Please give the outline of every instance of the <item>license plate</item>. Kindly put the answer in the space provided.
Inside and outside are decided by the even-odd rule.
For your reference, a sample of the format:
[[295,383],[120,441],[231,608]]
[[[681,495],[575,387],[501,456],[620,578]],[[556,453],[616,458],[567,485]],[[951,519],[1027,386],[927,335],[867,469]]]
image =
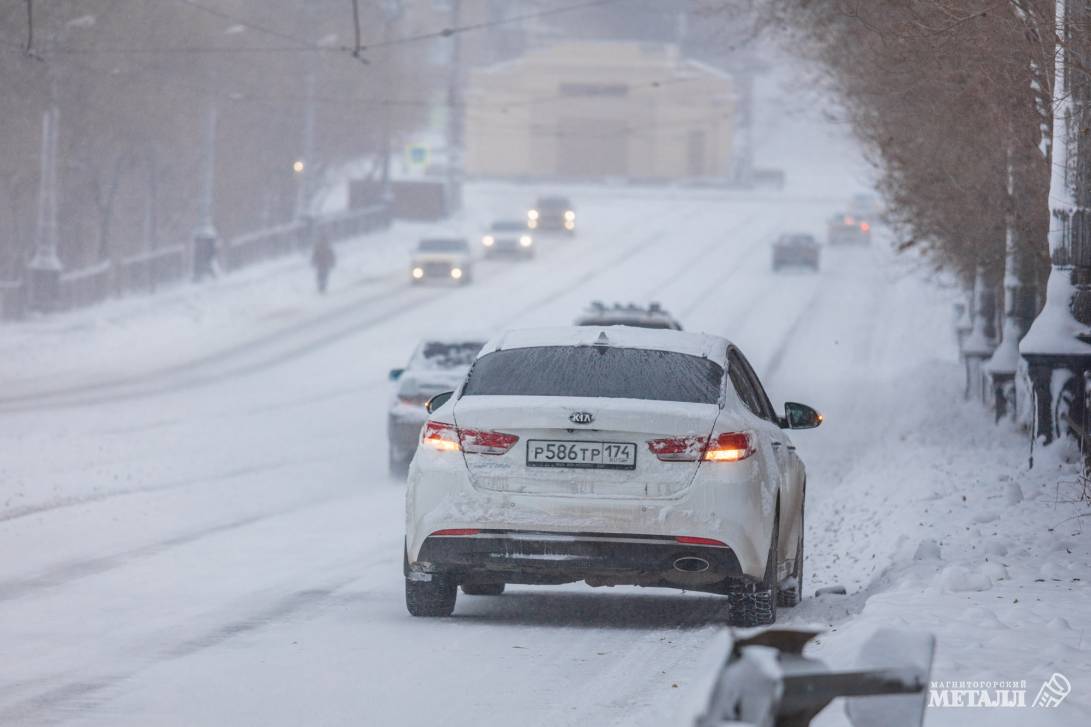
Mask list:
[[619,442],[527,440],[526,460],[527,466],[603,469],[636,469],[636,444]]

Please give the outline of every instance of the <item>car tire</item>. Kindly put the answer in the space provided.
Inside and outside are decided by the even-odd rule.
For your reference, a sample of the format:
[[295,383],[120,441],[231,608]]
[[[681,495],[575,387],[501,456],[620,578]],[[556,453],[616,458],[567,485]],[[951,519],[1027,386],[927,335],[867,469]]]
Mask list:
[[778,599],[777,576],[777,557],[779,537],[779,511],[774,520],[770,547],[765,574],[762,581],[743,590],[732,591],[727,594],[730,625],[738,627],[755,627],[775,624]]
[[461,588],[464,594],[476,596],[498,596],[504,593],[505,587],[505,583],[486,583],[484,584],[462,584]]
[[804,540],[805,526],[805,498],[804,503],[801,507],[800,526],[800,534],[798,539],[794,567],[791,576],[794,585],[787,588],[778,588],[777,595],[777,606],[782,607],[795,607],[802,601],[804,571],[803,566],[805,544]]
[[405,577],[405,599],[408,612],[415,617],[449,617],[453,612],[457,598],[457,585],[449,578],[433,575],[430,581],[413,580]]

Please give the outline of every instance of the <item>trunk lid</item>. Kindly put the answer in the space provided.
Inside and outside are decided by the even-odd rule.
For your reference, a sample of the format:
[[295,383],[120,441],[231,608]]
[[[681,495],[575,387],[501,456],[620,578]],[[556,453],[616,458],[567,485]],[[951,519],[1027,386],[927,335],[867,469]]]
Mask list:
[[[649,449],[647,441],[664,437],[709,436],[720,410],[716,404],[657,401],[616,398],[566,397],[536,397],[498,395],[462,397],[454,407],[455,424],[462,429],[502,432],[519,436],[519,440],[505,455],[463,454],[472,484],[480,489],[517,494],[631,498],[663,498],[675,496],[691,484],[699,462],[662,462]],[[530,464],[528,459],[542,460],[543,443],[583,450],[592,457],[598,443],[636,446],[634,467],[575,467],[568,463],[552,462],[545,466]],[[571,417],[590,414],[591,423],[575,423]],[[539,449],[534,457],[527,456],[532,440]]]

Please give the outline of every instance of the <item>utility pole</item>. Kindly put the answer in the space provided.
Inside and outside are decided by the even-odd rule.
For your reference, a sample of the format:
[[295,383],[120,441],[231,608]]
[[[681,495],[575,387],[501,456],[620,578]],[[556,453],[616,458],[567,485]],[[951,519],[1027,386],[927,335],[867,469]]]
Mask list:
[[315,86],[315,76],[312,63],[308,63],[305,79],[305,96],[302,135],[302,157],[295,162],[294,169],[298,178],[295,220],[305,222],[311,217],[309,205],[312,192],[314,168]]
[[215,209],[216,146],[218,125],[218,112],[215,87],[214,82],[208,98],[205,122],[205,152],[201,177],[199,223],[193,234],[193,276],[196,281],[215,275],[214,266],[218,236],[214,221]]
[[[394,94],[394,85],[392,77],[392,63],[384,63],[383,104],[381,119],[382,134],[381,198],[384,204],[389,204],[392,196],[391,181],[391,166],[393,137],[391,99]],[[384,15],[384,42],[388,43],[392,40],[394,26],[402,18],[405,9],[403,0],[384,0],[382,7]]]
[[[27,266],[30,310],[49,312],[56,309],[60,301],[60,284],[63,267],[58,254],[59,163],[58,158],[61,84],[56,66],[51,63],[47,67],[49,90],[49,105],[43,116],[40,158],[39,203],[35,236],[35,252]],[[94,15],[83,15],[69,21],[49,35],[49,47],[62,44],[71,30],[93,27],[96,21]]]
[[55,78],[51,78],[50,107],[43,113],[41,138],[39,191],[34,254],[28,265],[29,304],[32,311],[49,312],[55,309],[59,301],[62,266],[58,255],[57,204],[57,135],[59,112],[56,102]]
[[1087,416],[1087,385],[1091,368],[1091,137],[1084,132],[1091,123],[1091,77],[1073,67],[1070,57],[1091,58],[1091,5],[1073,0],[1056,0],[1056,26],[1055,79],[1053,89],[1052,153],[1049,198],[1052,205],[1048,238],[1052,268],[1049,276],[1045,304],[1021,342],[1020,353],[1026,359],[1036,402],[1034,435],[1048,441],[1073,430],[1073,423],[1086,432]]
[[[446,180],[448,204],[448,213],[452,213],[461,207],[461,193],[463,126],[461,99],[461,84],[462,80],[461,63],[461,34],[456,32],[450,37],[451,47],[447,94],[447,161]],[[462,0],[449,0],[450,17],[449,26],[452,30],[460,26]]]

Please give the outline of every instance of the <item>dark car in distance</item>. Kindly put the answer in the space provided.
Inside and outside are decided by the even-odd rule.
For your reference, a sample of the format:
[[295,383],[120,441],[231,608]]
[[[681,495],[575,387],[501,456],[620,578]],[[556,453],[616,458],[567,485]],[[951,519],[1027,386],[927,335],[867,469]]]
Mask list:
[[789,233],[780,236],[773,246],[772,267],[774,273],[784,268],[805,268],[815,271],[819,270],[820,249],[817,241],[813,235],[805,233]]

